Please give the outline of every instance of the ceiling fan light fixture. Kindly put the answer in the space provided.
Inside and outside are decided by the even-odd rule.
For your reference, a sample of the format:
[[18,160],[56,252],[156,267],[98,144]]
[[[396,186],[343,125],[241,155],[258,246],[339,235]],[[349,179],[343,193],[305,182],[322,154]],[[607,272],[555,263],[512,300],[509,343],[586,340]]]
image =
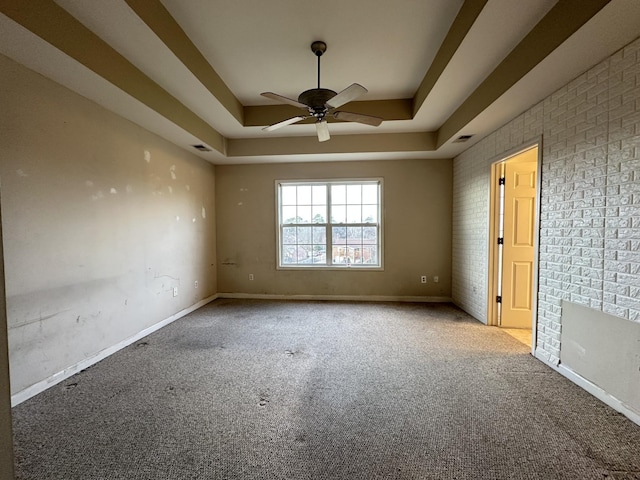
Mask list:
[[327,141],[331,138],[330,137],[327,121],[325,120],[319,120],[316,124],[316,130],[318,138],[318,141],[321,142]]

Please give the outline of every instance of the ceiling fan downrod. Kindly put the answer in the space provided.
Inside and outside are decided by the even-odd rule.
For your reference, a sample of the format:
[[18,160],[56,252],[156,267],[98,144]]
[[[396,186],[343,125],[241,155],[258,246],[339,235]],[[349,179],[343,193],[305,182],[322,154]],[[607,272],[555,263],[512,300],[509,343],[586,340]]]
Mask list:
[[317,88],[320,89],[320,58],[325,52],[327,47],[325,42],[319,41],[314,41],[311,45],[311,49],[317,57]]
[[319,122],[323,121],[328,111],[327,102],[332,98],[336,96],[336,92],[332,90],[320,87],[320,76],[321,72],[320,65],[320,57],[326,52],[327,46],[325,42],[321,41],[314,41],[311,45],[312,52],[316,55],[318,64],[317,69],[317,81],[318,87],[313,89],[308,90],[301,93],[298,98],[298,102],[306,105],[311,116],[315,117]]

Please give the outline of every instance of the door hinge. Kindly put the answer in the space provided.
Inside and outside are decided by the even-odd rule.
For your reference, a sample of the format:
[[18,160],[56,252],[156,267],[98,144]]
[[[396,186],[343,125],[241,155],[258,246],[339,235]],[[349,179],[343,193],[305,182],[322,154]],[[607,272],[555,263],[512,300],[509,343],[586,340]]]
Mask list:
[[505,185],[505,177],[500,177],[499,180],[499,185]]
[[502,297],[500,296],[496,296],[496,303],[502,303]]
[[504,243],[504,239],[503,237],[499,237],[497,240],[498,245],[503,245]]

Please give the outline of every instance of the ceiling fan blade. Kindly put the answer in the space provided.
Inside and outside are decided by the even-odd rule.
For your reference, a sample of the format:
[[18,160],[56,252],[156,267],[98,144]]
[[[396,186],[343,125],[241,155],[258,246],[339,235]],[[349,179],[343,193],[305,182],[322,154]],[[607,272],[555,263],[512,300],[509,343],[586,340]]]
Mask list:
[[332,98],[326,102],[326,105],[331,108],[336,108],[341,106],[355,99],[368,92],[366,88],[356,83],[355,83],[340,92]]
[[291,124],[298,122],[307,118],[309,117],[305,116],[297,116],[288,119],[268,126],[263,128],[262,130],[265,131],[272,131]]
[[329,140],[330,136],[327,121],[323,120],[321,121],[316,122],[316,128],[318,139],[319,142],[323,142]]
[[260,94],[265,97],[291,105],[300,108],[307,109],[308,107],[307,105],[297,101],[277,94],[270,92],[264,92]]
[[373,126],[378,126],[382,123],[383,119],[379,117],[349,112],[338,111],[333,113],[334,118],[341,120],[352,122],[356,122]]

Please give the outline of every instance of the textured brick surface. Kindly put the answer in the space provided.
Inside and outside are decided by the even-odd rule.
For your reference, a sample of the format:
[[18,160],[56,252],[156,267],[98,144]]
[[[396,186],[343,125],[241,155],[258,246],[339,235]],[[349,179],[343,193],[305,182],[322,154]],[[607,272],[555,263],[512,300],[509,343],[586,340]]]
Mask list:
[[542,151],[537,353],[549,362],[557,363],[560,355],[561,301],[567,300],[635,321],[640,321],[640,38],[576,78],[457,157],[454,162],[453,262],[453,297],[455,302],[475,317],[486,323],[490,165],[502,154],[520,146],[539,135],[543,138]]

